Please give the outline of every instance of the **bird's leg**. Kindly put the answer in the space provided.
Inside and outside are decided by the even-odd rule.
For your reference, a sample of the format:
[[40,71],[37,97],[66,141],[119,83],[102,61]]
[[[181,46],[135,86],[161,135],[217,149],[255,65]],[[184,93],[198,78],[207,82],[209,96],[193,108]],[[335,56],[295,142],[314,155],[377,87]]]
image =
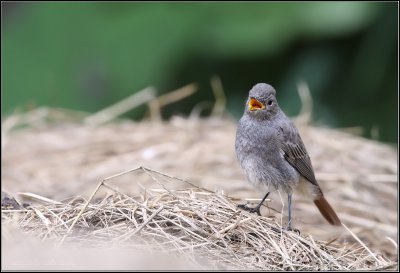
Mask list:
[[292,198],[292,194],[288,194],[288,223],[286,227],[286,230],[289,231],[293,231],[297,233],[299,235],[300,235],[300,231],[297,229],[293,229],[291,223],[292,225],[291,208]]
[[288,224],[286,229],[288,230],[292,230],[291,221],[291,204],[292,194],[290,194],[292,193],[288,194]]
[[248,207],[247,204],[239,204],[238,207],[239,208],[249,211],[250,213],[254,213],[255,212],[260,216],[261,216],[260,209],[260,208],[264,202],[267,197],[269,196],[270,192],[267,192],[263,199],[262,200],[256,207],[252,208]]

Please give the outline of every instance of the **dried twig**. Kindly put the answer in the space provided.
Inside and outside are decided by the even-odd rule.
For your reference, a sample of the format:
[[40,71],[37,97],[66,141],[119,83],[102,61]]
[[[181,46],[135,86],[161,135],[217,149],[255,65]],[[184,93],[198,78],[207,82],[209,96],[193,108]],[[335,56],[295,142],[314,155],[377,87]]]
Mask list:
[[149,87],[137,92],[130,96],[96,113],[85,118],[84,122],[90,125],[99,125],[114,119],[124,113],[135,108],[140,105],[148,102],[154,99],[156,94],[156,91],[154,87]]

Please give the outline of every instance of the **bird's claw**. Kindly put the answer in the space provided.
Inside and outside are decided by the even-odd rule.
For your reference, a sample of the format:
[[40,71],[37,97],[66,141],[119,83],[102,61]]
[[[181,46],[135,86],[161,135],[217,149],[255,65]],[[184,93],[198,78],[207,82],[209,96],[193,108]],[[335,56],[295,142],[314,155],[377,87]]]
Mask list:
[[293,229],[291,225],[290,224],[285,228],[287,232],[288,231],[292,231],[298,234],[299,236],[300,234],[300,230],[296,229]]
[[300,231],[297,229],[293,229],[290,227],[288,227],[280,229],[273,227],[271,227],[272,230],[277,233],[281,233],[283,231],[292,231],[296,233],[298,234],[296,235],[300,235]]
[[260,209],[260,207],[259,206],[252,208],[247,206],[247,204],[239,204],[237,207],[250,212],[251,213],[256,213],[260,216],[261,216]]

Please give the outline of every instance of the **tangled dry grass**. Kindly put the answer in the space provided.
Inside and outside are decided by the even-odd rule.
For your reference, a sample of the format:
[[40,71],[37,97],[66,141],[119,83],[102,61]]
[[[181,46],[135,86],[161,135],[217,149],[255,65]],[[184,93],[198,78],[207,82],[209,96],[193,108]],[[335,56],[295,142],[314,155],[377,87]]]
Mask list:
[[[158,187],[144,188],[141,194],[129,196],[121,192],[104,180],[98,185],[109,190],[109,194],[94,201],[75,198],[67,202],[59,202],[37,197],[46,204],[15,210],[3,210],[3,217],[9,221],[16,219],[22,229],[39,237],[43,240],[51,240],[64,243],[70,242],[92,247],[103,247],[111,244],[120,247],[133,247],[139,249],[163,250],[170,253],[177,253],[203,269],[276,270],[357,270],[393,268],[396,264],[383,257],[375,255],[362,245],[347,245],[330,242],[315,241],[310,235],[301,235],[292,231],[286,231],[274,217],[260,217],[238,210],[235,203],[227,196],[203,189],[181,180],[144,168],[136,168],[131,173],[144,172],[149,180],[157,183]],[[174,181],[185,186],[181,189],[168,189]],[[132,183],[140,183],[136,175],[132,175]]]
[[[151,249],[164,250],[187,258],[193,268],[220,269],[341,270],[358,269],[392,269],[397,267],[397,148],[370,140],[342,131],[313,126],[298,119],[297,124],[311,157],[317,178],[327,198],[342,220],[354,234],[344,228],[339,229],[329,226],[306,197],[295,194],[293,202],[294,227],[302,233],[280,231],[285,222],[284,205],[277,194],[272,196],[260,217],[236,210],[237,203],[258,201],[261,196],[246,182],[235,159],[234,148],[235,121],[227,117],[215,115],[207,119],[201,119],[196,115],[186,118],[176,116],[166,122],[154,119],[137,122],[121,120],[101,125],[87,124],[88,114],[58,109],[39,108],[27,113],[12,115],[2,122],[2,187],[20,202],[31,203],[29,207],[9,209],[2,207],[3,226],[13,230],[21,230],[41,239],[40,243],[53,242],[58,245],[63,241],[62,247],[74,244],[91,247],[89,251],[102,247]],[[137,171],[116,176],[102,184],[93,199],[89,197],[101,179],[133,168]],[[10,242],[7,247],[21,249],[26,242],[20,243],[12,231],[4,235]],[[107,258],[103,256],[95,260],[99,264]],[[156,172],[134,166],[148,166]],[[123,269],[137,269],[137,263]]]

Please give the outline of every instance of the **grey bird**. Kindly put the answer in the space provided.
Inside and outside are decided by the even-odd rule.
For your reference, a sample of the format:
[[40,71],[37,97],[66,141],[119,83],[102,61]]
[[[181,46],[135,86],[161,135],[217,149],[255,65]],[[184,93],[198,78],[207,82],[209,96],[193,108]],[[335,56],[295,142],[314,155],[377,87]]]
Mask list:
[[235,149],[238,160],[249,182],[259,189],[267,191],[264,197],[256,207],[250,208],[245,205],[237,206],[243,209],[260,214],[260,208],[271,191],[282,190],[288,195],[288,222],[287,229],[291,230],[291,202],[293,190],[298,186],[307,189],[317,207],[326,220],[333,225],[341,225],[339,218],[325,198],[321,189],[315,177],[310,158],[296,127],[280,108],[276,98],[276,91],[271,85],[264,83],[258,83],[250,90],[244,113],[237,126]]

